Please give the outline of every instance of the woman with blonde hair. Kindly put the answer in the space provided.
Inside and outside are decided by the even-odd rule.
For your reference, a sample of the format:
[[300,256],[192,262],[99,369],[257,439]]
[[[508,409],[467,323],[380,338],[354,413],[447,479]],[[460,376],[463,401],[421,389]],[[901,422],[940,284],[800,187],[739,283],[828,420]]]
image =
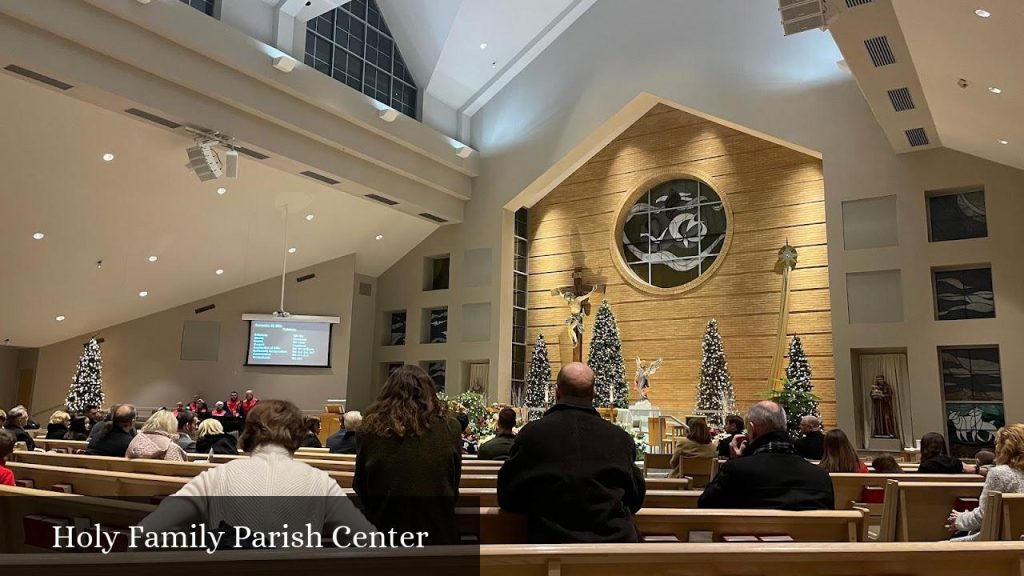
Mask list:
[[196,443],[195,452],[201,454],[209,454],[207,453],[233,455],[238,453],[236,438],[233,435],[225,433],[221,422],[214,418],[207,418],[201,422],[198,428],[198,435]]
[[830,473],[868,473],[869,469],[860,459],[845,433],[839,429],[833,429],[826,433],[823,442],[823,456],[820,462],[821,468]]
[[[986,510],[987,494],[994,490],[1003,493],[1024,493],[1024,424],[1017,423],[1000,429],[996,432],[995,449],[995,466],[989,469],[979,501],[979,506],[973,510],[964,512],[952,511],[947,520],[946,528],[952,534],[959,532],[968,532],[969,534],[957,540],[977,540]],[[998,514],[999,509],[992,512]]]
[[161,409],[152,414],[142,427],[140,433],[136,434],[129,444],[125,456],[130,459],[156,459],[174,461],[186,461],[186,455],[177,443],[177,418],[169,411]]
[[47,432],[45,437],[47,440],[56,439],[64,439],[69,429],[69,425],[71,418],[69,414],[65,411],[57,410],[51,416],[47,428]]

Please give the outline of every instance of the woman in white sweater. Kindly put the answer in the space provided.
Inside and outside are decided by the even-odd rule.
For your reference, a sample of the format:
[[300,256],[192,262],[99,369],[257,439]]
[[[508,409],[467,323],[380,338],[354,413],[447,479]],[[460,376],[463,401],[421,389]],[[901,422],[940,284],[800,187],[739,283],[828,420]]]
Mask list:
[[291,401],[263,400],[247,415],[239,446],[251,456],[219,465],[197,476],[174,495],[166,499],[141,524],[147,531],[162,532],[187,529],[194,523],[204,523],[207,528],[227,531],[231,527],[246,527],[254,532],[279,530],[286,524],[289,530],[307,530],[327,535],[340,526],[346,526],[353,532],[373,532],[373,527],[328,473],[293,458],[307,431],[301,412]]
[[[947,521],[947,528],[951,533],[962,532],[971,533],[957,540],[974,540],[978,538],[986,510],[986,495],[991,491],[1006,493],[1024,493],[1024,424],[1015,424],[1000,429],[996,434],[995,457],[996,465],[988,471],[978,507],[973,510],[965,512],[952,511]],[[998,510],[992,512],[999,514]]]

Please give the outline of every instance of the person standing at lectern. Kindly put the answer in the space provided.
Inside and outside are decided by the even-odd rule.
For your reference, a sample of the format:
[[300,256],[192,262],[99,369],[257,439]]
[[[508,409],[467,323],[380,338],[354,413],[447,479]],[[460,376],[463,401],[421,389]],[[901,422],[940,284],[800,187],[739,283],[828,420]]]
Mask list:
[[580,361],[564,365],[557,376],[554,405],[541,418],[524,426],[513,442],[508,459],[498,472],[497,495],[502,510],[528,514],[528,539],[530,543],[615,542],[639,542],[640,538],[632,517],[642,506],[646,489],[642,472],[635,466],[636,448],[633,439],[621,428],[603,419],[593,406],[595,373]]

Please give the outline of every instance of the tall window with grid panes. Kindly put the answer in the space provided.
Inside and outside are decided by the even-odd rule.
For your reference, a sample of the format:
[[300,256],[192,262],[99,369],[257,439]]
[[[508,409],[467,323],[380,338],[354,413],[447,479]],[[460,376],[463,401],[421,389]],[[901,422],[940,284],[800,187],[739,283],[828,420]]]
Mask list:
[[528,268],[527,209],[521,208],[515,212],[514,223],[513,316],[511,399],[513,405],[521,405],[524,400],[526,371],[527,367],[527,290]]
[[304,63],[412,118],[417,117],[417,87],[386,24],[375,0],[352,0],[307,22]]

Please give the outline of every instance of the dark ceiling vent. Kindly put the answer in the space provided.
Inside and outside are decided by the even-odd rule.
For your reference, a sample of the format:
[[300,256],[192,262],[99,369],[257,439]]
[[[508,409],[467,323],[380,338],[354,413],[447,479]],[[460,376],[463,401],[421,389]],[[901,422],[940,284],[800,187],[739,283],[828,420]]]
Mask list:
[[359,296],[372,296],[372,284],[365,282],[359,282]]
[[262,153],[245,147],[239,146],[235,146],[235,150],[248,156],[258,160],[265,160],[270,157]]
[[916,108],[910,92],[908,88],[905,87],[886,91],[894,109],[898,112],[912,110]]
[[341,182],[327,176],[323,175],[307,170],[300,173],[303,175],[330,185],[335,185]]
[[37,81],[62,90],[70,89],[74,86],[42,74],[13,64],[6,65],[4,69],[27,78]]
[[366,197],[381,203],[391,206],[397,205],[398,202],[382,196],[376,194],[371,193],[365,195]]
[[297,283],[301,283],[315,278],[316,277],[315,273],[312,273],[297,277],[296,280]]
[[913,147],[924,146],[929,144],[929,140],[925,131],[924,128],[913,128],[915,129],[904,130],[909,143]]
[[194,309],[194,314],[199,314],[215,309],[215,304],[210,304]]
[[168,119],[137,108],[129,108],[124,112],[169,128],[174,129],[179,128],[181,125]]
[[848,8],[852,8],[872,3],[873,0],[846,0],[846,5]]
[[420,216],[437,223],[445,223],[449,221],[441,217],[428,213],[424,212],[419,214]]
[[893,64],[896,62],[887,38],[885,35],[867,39],[865,43],[866,48],[873,63],[874,67],[880,67]]

